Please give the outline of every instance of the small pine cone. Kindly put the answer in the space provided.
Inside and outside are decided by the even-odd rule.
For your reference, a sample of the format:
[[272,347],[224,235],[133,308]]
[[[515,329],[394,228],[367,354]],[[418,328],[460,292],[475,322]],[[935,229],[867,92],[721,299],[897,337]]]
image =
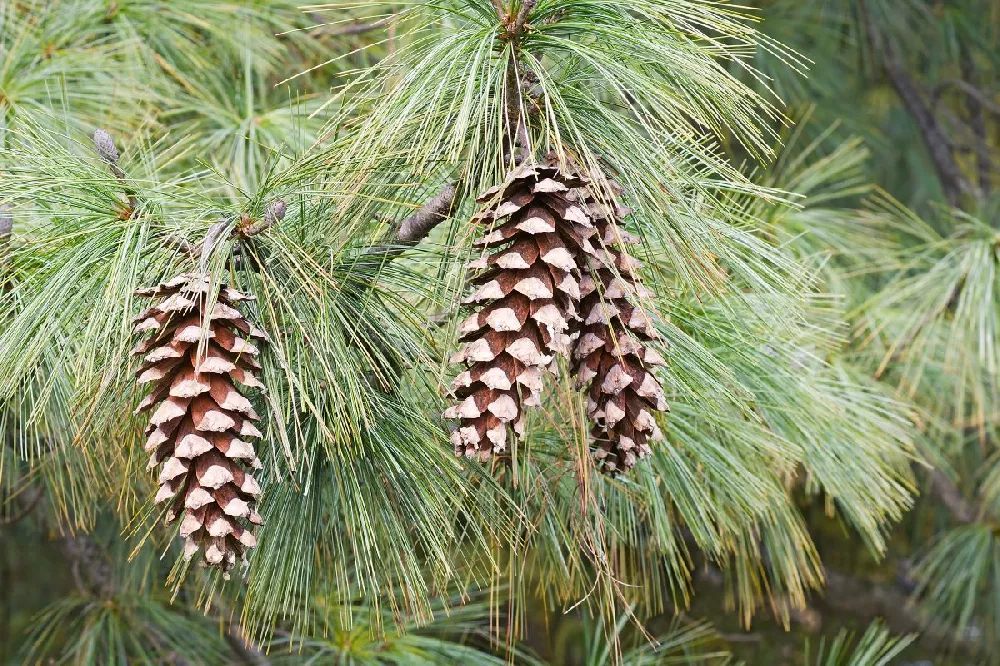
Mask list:
[[452,363],[465,363],[468,369],[455,379],[452,390],[460,402],[446,411],[444,417],[460,419],[452,438],[456,454],[485,459],[506,449],[508,423],[518,436],[523,435],[524,407],[539,406],[543,371],[555,372],[555,354],[568,355],[573,340],[569,334],[578,311],[580,267],[595,250],[589,239],[596,233],[579,190],[587,181],[552,165],[518,167],[502,185],[488,190],[477,199],[488,207],[474,219],[491,229],[475,243],[490,252],[468,266],[479,273],[472,281],[479,288],[463,302],[480,308],[459,325],[464,347],[452,357]]
[[261,489],[244,465],[258,469],[262,466],[247,438],[262,436],[252,422],[260,419],[249,402],[234,385],[264,389],[256,375],[258,350],[249,339],[267,339],[265,334],[246,319],[236,306],[253,298],[221,284],[216,303],[207,311],[211,286],[209,276],[187,272],[152,288],[137,290],[137,295],[156,298],[159,302],[136,317],[134,332],[150,336],[138,344],[132,353],[145,356],[137,375],[139,385],[152,384],[152,389],[135,413],[153,410],[147,430],[146,450],[151,455],[149,469],[161,466],[155,503],[171,501],[166,520],[169,525],[184,513],[179,532],[185,539],[184,555],[188,560],[201,550],[203,564],[229,570],[257,543],[251,527],[262,523],[255,506]]
[[655,411],[669,411],[662,387],[652,371],[652,367],[665,365],[664,358],[647,344],[658,336],[649,315],[639,304],[647,302],[654,294],[641,283],[638,273],[641,264],[625,252],[624,247],[638,241],[622,227],[621,218],[632,211],[615,203],[603,203],[588,195],[588,209],[598,231],[599,260],[586,267],[581,282],[581,329],[573,350],[573,371],[580,386],[589,384],[587,410],[592,423],[593,454],[601,471],[612,475],[633,468],[637,461],[650,455],[649,441],[663,437],[654,418]]

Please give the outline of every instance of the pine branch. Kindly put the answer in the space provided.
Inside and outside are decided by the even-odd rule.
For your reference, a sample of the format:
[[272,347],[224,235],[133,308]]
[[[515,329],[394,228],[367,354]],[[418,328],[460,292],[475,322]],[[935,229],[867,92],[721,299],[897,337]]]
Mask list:
[[197,259],[200,255],[200,246],[192,243],[178,234],[171,234],[163,239],[163,244],[172,247],[187,254],[193,258]]
[[399,224],[396,239],[397,243],[408,244],[414,244],[425,238],[436,225],[448,217],[455,202],[458,192],[458,182],[453,182],[446,186],[434,197],[418,211],[405,219]]
[[940,126],[918,91],[915,83],[891,52],[886,56],[885,69],[891,83],[920,131],[938,175],[946,199],[951,206],[957,206],[961,193],[971,192],[973,188],[962,173],[953,155],[951,144],[941,130]]
[[[235,216],[230,216],[219,221],[211,226],[202,242],[195,244],[177,234],[169,234],[163,240],[164,245],[174,248],[189,255],[192,259],[199,260],[204,264],[214,247],[236,220]],[[262,220],[255,222],[251,221],[243,228],[238,227],[232,231],[233,235],[246,239],[262,233],[284,219],[288,207],[284,200],[279,199],[271,202],[268,207]]]
[[963,524],[975,522],[979,510],[966,500],[957,486],[941,469],[933,468],[930,473],[933,488],[935,493],[942,503],[950,512],[955,520]]
[[969,636],[957,636],[943,627],[927,621],[912,602],[909,592],[901,588],[898,582],[886,585],[879,582],[828,569],[825,573],[824,603],[835,610],[845,611],[857,616],[876,618],[883,618],[896,633],[919,633],[929,647],[948,645],[969,654],[975,654],[977,639]]
[[284,219],[287,209],[287,205],[285,201],[279,199],[272,202],[268,207],[262,220],[252,224],[247,230],[238,232],[244,237],[251,237],[262,233],[278,222]]
[[393,244],[376,246],[369,249],[365,254],[365,262],[385,263],[398,257],[408,248],[417,244],[429,235],[438,224],[449,217],[459,197],[461,182],[456,181],[448,184],[420,209],[400,222],[396,227]]
[[0,521],[0,527],[8,527],[19,522],[28,516],[38,507],[43,494],[43,490],[38,488],[33,499],[25,505],[21,506],[19,513],[13,516]]
[[902,65],[893,47],[884,37],[871,19],[866,3],[859,4],[872,52],[883,52],[883,68],[891,84],[919,130],[926,146],[939,179],[945,197],[951,207],[956,207],[962,193],[970,193],[975,190],[962,173],[953,154],[953,148],[930,109],[921,96],[916,83]]
[[518,13],[511,31],[512,36],[516,38],[520,37],[523,34],[528,16],[537,3],[537,0],[524,0]]
[[[1000,118],[1000,104],[995,103],[986,93],[965,79],[949,79],[938,84],[932,91],[933,108],[935,108],[946,90],[950,88],[955,88],[976,102],[981,108]],[[970,71],[962,76],[972,75]]]
[[502,0],[490,0],[493,6],[497,13],[498,18],[503,22],[506,18],[506,10],[503,4]]

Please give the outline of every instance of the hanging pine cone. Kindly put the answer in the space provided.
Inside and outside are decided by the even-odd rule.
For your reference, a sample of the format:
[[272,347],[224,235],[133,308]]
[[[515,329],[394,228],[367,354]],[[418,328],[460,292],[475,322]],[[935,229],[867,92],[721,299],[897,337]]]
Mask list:
[[463,302],[480,308],[459,326],[464,345],[451,361],[468,365],[451,386],[460,403],[446,410],[445,417],[460,419],[452,438],[456,454],[485,459],[506,449],[508,424],[518,436],[523,434],[524,407],[539,406],[543,371],[554,372],[555,354],[568,355],[572,340],[569,332],[578,310],[580,267],[595,251],[589,239],[596,233],[578,190],[586,180],[553,166],[519,166],[502,185],[485,192],[476,200],[488,206],[475,220],[491,228],[476,244],[491,253],[471,263],[469,268],[480,273],[471,281],[479,288]]
[[255,505],[261,489],[244,466],[262,467],[248,438],[262,436],[252,422],[260,418],[234,384],[263,389],[255,373],[259,369],[258,350],[248,339],[266,339],[265,334],[249,322],[236,306],[253,298],[221,284],[216,302],[208,312],[211,285],[208,275],[184,273],[155,287],[136,291],[138,295],[156,298],[160,301],[137,317],[134,332],[151,335],[135,347],[134,354],[144,355],[143,364],[137,373],[139,385],[152,384],[152,389],[135,413],[155,409],[150,417],[145,448],[151,455],[149,469],[161,466],[155,503],[172,502],[166,517],[168,525],[184,513],[179,532],[185,540],[184,554],[188,560],[201,550],[204,564],[228,570],[257,543],[251,526],[262,524]]
[[594,457],[601,471],[612,474],[631,469],[639,460],[651,454],[648,440],[662,437],[654,416],[655,411],[669,411],[663,390],[651,368],[665,364],[664,359],[647,344],[658,336],[648,312],[638,305],[654,296],[641,282],[638,272],[641,264],[625,252],[624,247],[637,242],[622,226],[621,219],[632,211],[614,202],[604,203],[589,194],[585,202],[596,227],[601,248],[598,260],[585,267],[581,283],[581,330],[573,351],[573,371],[580,386],[589,384],[587,408],[592,424],[591,433]]

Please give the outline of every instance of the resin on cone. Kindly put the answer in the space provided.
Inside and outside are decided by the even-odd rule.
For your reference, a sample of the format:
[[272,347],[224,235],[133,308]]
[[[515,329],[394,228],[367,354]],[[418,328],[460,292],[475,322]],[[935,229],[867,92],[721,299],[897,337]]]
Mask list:
[[587,180],[552,165],[527,165],[516,168],[501,185],[488,190],[476,200],[487,206],[474,220],[488,229],[476,243],[484,253],[468,267],[477,274],[472,280],[475,290],[463,303],[476,309],[460,326],[462,348],[451,360],[467,367],[455,380],[451,388],[459,403],[445,411],[445,416],[460,421],[452,436],[456,454],[483,460],[506,450],[509,427],[519,436],[523,434],[525,407],[539,406],[544,372],[555,372],[555,355],[568,356],[579,305],[581,268],[595,251],[590,239],[596,234],[580,190]]
[[626,247],[638,241],[623,229],[621,219],[632,211],[612,200],[601,201],[589,194],[587,200],[588,210],[598,231],[596,243],[600,247],[597,260],[584,268],[581,283],[581,329],[573,350],[573,370],[579,385],[588,387],[587,410],[591,423],[592,451],[598,467],[606,473],[615,474],[628,470],[651,453],[649,442],[663,437],[654,417],[657,412],[669,410],[662,387],[653,372],[654,368],[665,364],[661,355],[649,345],[658,336],[649,311],[639,304],[648,302],[653,295],[641,282],[639,275],[640,263],[625,251]]
[[212,285],[209,276],[186,272],[153,288],[137,290],[137,295],[156,298],[158,302],[136,318],[134,332],[148,335],[133,351],[144,358],[137,375],[140,386],[151,385],[151,390],[136,412],[151,411],[145,448],[151,456],[149,469],[159,468],[159,489],[154,500],[157,504],[168,502],[167,524],[181,518],[180,535],[185,538],[184,555],[189,560],[198,553],[203,564],[229,570],[257,543],[252,528],[262,522],[256,507],[260,489],[249,469],[262,467],[250,440],[262,436],[253,422],[259,418],[239,387],[263,389],[256,373],[260,370],[254,340],[266,340],[265,334],[247,320],[238,307],[252,298],[224,284],[219,287],[216,300],[209,308]]

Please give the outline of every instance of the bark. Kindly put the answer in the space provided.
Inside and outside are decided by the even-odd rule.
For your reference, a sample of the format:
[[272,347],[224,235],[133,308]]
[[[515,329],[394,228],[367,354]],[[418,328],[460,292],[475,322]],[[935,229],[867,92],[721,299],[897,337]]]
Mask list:
[[1000,117],[1000,105],[993,101],[988,94],[975,85],[965,80],[957,79],[943,81],[934,88],[933,97],[935,104],[948,88],[954,88],[966,96],[977,102],[981,109],[986,111],[995,116]]
[[528,16],[537,3],[537,0],[524,0],[513,25],[512,33],[515,37],[519,37],[524,31]]
[[0,247],[5,246],[9,241],[13,228],[13,217],[10,213],[10,206],[6,204],[0,206]]
[[395,238],[396,244],[409,245],[418,243],[430,233],[438,224],[449,216],[457,197],[459,182],[452,182],[447,185],[434,197],[430,200],[419,210],[403,220],[398,226]]

